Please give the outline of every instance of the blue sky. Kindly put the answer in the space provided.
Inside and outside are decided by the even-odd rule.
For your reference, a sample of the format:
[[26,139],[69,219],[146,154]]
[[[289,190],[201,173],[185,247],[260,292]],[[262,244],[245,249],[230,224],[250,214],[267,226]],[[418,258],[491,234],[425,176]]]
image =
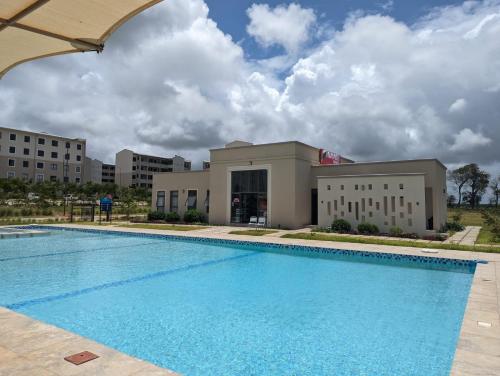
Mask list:
[[433,8],[463,3],[459,1],[439,0],[394,0],[369,1],[361,0],[310,0],[294,1],[274,0],[264,1],[242,0],[206,0],[209,10],[209,17],[213,19],[221,30],[231,35],[234,41],[240,43],[249,57],[254,59],[270,57],[280,52],[280,47],[263,48],[247,35],[246,28],[248,22],[247,9],[254,4],[267,4],[271,7],[284,4],[296,3],[305,8],[310,8],[314,10],[319,20],[337,29],[341,28],[349,14],[356,11],[361,11],[367,14],[382,14],[390,16],[396,20],[408,24],[412,24],[420,18],[428,14]]

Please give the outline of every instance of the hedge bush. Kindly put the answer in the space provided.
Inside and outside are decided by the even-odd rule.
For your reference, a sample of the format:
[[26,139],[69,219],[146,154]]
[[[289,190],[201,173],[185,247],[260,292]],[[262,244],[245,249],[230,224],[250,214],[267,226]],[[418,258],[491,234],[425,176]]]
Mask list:
[[178,213],[174,212],[167,212],[165,218],[166,222],[178,222],[180,219],[180,217]]
[[390,228],[389,233],[392,236],[397,237],[401,237],[403,234],[403,230],[399,227],[395,226]]
[[380,233],[379,232],[379,230],[377,226],[373,224],[367,223],[363,222],[365,223],[360,223],[357,228],[359,233],[362,234],[366,234],[371,235]]
[[151,221],[159,221],[164,220],[166,219],[166,215],[164,212],[158,211],[151,211],[150,213],[149,211],[147,218]]
[[347,233],[351,231],[351,224],[347,221],[343,219],[336,219],[338,220],[334,220],[331,227],[332,231],[340,233]]
[[446,222],[446,223],[439,231],[445,233],[443,232],[453,231],[457,232],[462,231],[465,229],[465,226],[458,222],[454,221],[452,222]]
[[189,223],[204,222],[205,219],[203,213],[195,209],[191,209],[187,211],[186,211],[184,215],[184,222]]

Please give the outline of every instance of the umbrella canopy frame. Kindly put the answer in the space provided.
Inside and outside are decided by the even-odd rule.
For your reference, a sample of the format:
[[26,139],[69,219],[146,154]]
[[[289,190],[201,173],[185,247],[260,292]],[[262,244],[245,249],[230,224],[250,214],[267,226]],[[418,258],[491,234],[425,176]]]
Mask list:
[[53,52],[38,54],[20,59],[6,66],[0,68],[0,78],[9,70],[21,63],[45,57],[75,52],[81,52],[94,51],[98,53],[102,52],[104,48],[104,43],[109,36],[119,27],[128,20],[146,9],[162,1],[160,0],[138,1],[139,6],[133,9],[122,17],[116,20],[96,39],[90,38],[77,38],[63,34],[64,33],[47,30],[23,23],[23,19],[33,14],[52,0],[36,0],[8,18],[0,17],[0,33],[7,28],[13,28],[35,34],[43,37],[68,43],[67,48],[63,48]]

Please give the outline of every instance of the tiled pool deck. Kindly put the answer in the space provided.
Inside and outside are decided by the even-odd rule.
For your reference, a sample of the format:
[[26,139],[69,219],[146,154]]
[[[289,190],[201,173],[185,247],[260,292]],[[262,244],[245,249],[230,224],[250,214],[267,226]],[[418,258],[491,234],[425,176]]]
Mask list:
[[[110,231],[122,231],[138,233],[160,234],[217,239],[240,240],[246,241],[353,250],[468,260],[483,259],[489,263],[477,265],[467,305],[451,374],[453,376],[475,375],[494,376],[500,375],[500,254],[441,250],[436,253],[426,253],[417,248],[293,239],[266,236],[260,237],[232,235],[227,233],[235,228],[211,227],[202,230],[185,232],[96,226],[64,225],[64,227]],[[124,375],[175,375],[175,373],[121,353],[67,331],[39,322],[4,308],[0,308],[0,375],[76,375]],[[75,366],[63,360],[64,357],[85,350],[91,351],[101,356],[97,359],[79,366]]]

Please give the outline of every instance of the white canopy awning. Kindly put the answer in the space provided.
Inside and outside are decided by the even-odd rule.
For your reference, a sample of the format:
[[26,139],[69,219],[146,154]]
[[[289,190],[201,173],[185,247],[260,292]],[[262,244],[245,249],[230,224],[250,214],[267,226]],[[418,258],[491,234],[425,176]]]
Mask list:
[[162,0],[0,0],[0,78],[10,69],[21,63],[43,57],[73,52],[94,51],[101,52],[107,39],[113,31],[130,18]]

